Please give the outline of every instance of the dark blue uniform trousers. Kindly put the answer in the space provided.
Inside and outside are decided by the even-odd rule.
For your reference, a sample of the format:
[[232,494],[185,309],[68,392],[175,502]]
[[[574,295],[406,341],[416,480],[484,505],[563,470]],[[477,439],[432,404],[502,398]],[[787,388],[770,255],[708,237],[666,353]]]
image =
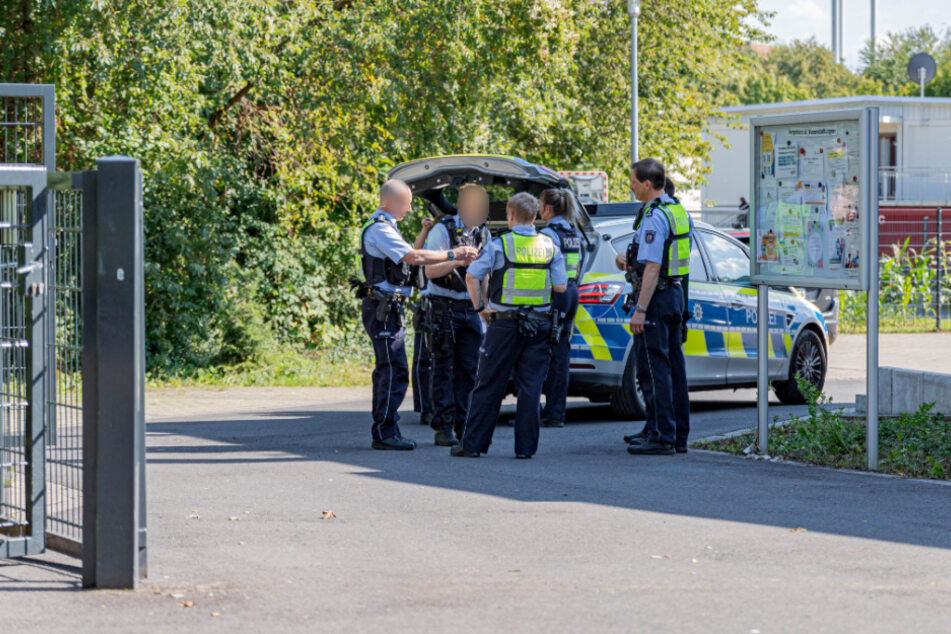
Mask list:
[[372,376],[372,439],[379,440],[401,436],[397,422],[399,418],[397,411],[403,401],[409,382],[409,374],[404,342],[404,332],[402,317],[394,306],[385,322],[377,321],[376,314],[378,301],[367,297],[362,304],[362,319],[364,327],[371,339],[375,357],[375,366]]
[[489,325],[480,354],[476,386],[470,395],[468,415],[461,444],[465,450],[483,453],[489,448],[510,376],[514,378],[518,399],[515,423],[515,453],[532,456],[537,451],[539,432],[539,405],[542,386],[550,358],[549,325],[539,322],[537,335],[529,336],[521,335],[517,321],[499,319]]
[[672,285],[661,291],[655,292],[647,309],[644,333],[633,337],[634,351],[636,355],[637,377],[645,398],[647,413],[645,430],[650,439],[686,447],[689,431],[689,401],[685,362],[681,339],[681,326],[684,304],[683,288],[679,285]]
[[414,335],[414,355],[411,375],[413,392],[414,411],[424,414],[433,414],[433,407],[431,389],[431,358],[422,333],[417,331]]
[[562,422],[566,419],[566,401],[569,378],[570,339],[573,333],[573,325],[578,306],[578,291],[576,283],[570,282],[565,293],[553,293],[552,298],[553,308],[557,311],[565,313],[559,343],[552,348],[550,366],[543,390],[545,397],[545,404],[541,418]]
[[433,359],[432,376],[432,395],[434,408],[433,429],[454,430],[460,437],[466,420],[470,394],[475,384],[479,358],[479,351],[483,336],[481,319],[473,307],[446,309],[438,308],[438,300],[433,300],[434,349],[430,353]]

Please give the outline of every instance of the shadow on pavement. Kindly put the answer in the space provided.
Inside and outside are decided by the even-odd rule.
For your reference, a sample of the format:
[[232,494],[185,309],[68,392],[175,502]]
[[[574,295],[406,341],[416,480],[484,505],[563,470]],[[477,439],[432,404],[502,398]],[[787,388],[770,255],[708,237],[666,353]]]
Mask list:
[[[512,428],[499,424],[491,452],[480,459],[450,459],[448,449],[431,446],[431,430],[417,424],[416,414],[405,414],[401,423],[403,434],[420,442],[414,452],[373,452],[369,447],[370,420],[361,403],[337,403],[324,408],[228,416],[216,419],[149,422],[149,464],[174,464],[324,461],[354,466],[354,475],[501,497],[527,502],[580,502],[663,513],[815,531],[940,548],[951,548],[951,489],[934,483],[862,475],[796,465],[750,461],[700,450],[677,456],[630,457],[620,435],[640,426],[599,423],[571,424],[562,429],[542,429],[539,454],[531,461],[512,460]],[[739,428],[755,419],[755,410],[742,403],[726,409],[721,404],[701,402],[692,408],[696,420],[709,415]],[[594,405],[580,412],[573,408],[569,420],[606,419],[608,408]]]
[[50,560],[44,556],[44,558],[27,557],[5,560],[0,558],[0,593],[17,592],[46,592],[51,590],[74,591],[81,588],[81,566],[77,564],[62,563]]

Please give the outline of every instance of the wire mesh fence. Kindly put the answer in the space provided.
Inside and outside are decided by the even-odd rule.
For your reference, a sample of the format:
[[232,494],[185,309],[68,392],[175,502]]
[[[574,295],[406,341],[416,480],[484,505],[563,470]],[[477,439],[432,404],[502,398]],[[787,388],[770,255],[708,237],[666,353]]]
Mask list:
[[[943,210],[918,208],[905,210],[882,210],[879,223],[880,327],[884,331],[937,330],[951,328],[951,282],[948,275],[951,250],[951,218],[945,219]],[[864,332],[866,294],[842,291],[840,295],[840,311],[839,322],[843,332]]]
[[73,544],[82,544],[82,438],[82,321],[81,316],[83,252],[82,245],[82,222],[83,200],[82,192],[77,190],[55,190],[53,194],[53,211],[49,225],[49,259],[47,291],[48,307],[55,319],[48,320],[48,367],[52,369],[48,398],[47,477],[47,533]]
[[0,163],[22,165],[40,165],[44,163],[43,130],[43,97],[34,97],[2,96],[0,100]]
[[14,536],[26,535],[29,525],[26,485],[27,453],[25,445],[29,391],[27,324],[25,305],[19,293],[20,248],[29,229],[26,190],[17,188],[0,188],[0,532]]

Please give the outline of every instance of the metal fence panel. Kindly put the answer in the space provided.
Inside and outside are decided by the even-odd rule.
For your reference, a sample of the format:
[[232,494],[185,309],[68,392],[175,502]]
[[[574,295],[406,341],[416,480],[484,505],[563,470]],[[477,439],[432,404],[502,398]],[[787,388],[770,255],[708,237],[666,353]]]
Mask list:
[[0,558],[40,553],[45,547],[46,485],[45,459],[47,386],[45,330],[49,315],[45,303],[46,231],[50,204],[46,191],[46,173],[55,169],[55,95],[53,87],[14,84],[0,86]]
[[45,170],[25,168],[20,170],[0,169],[0,558],[39,553],[45,548],[45,467],[44,444],[45,438],[44,391],[46,386],[43,322],[45,316],[42,279],[45,238]]
[[29,193],[21,188],[2,188],[0,192],[0,532],[16,537],[24,535],[28,525],[25,478],[28,462],[24,442],[27,424],[28,393],[27,356],[29,344],[26,327],[25,304],[19,296],[19,282],[17,270],[20,265],[20,248],[28,230],[26,197]]
[[47,545],[51,548],[79,557],[81,553],[83,520],[82,509],[83,502],[82,357],[82,279],[83,257],[82,225],[84,202],[84,191],[72,188],[67,179],[66,188],[52,190],[53,212],[50,220],[47,294],[48,308],[53,319],[48,320],[47,338],[50,375],[48,403],[47,482]]

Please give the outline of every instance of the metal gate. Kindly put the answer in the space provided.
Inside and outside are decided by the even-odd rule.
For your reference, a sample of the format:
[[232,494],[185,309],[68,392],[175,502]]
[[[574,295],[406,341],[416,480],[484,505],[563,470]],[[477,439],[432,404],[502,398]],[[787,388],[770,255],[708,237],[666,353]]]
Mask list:
[[52,132],[46,122],[52,121],[52,90],[21,89],[5,93],[0,101],[0,238],[0,557],[20,556],[42,552],[46,544],[46,495],[45,448],[47,371],[45,357],[48,314],[44,294],[44,260],[46,251],[48,200],[46,184],[48,171],[56,166],[47,162],[55,151],[51,144]]
[[52,86],[0,85],[0,558],[39,554],[47,547],[83,559],[84,586],[132,587],[145,568],[144,403],[144,344],[141,177],[136,160],[118,156],[101,160],[96,171],[55,172],[55,100]]

